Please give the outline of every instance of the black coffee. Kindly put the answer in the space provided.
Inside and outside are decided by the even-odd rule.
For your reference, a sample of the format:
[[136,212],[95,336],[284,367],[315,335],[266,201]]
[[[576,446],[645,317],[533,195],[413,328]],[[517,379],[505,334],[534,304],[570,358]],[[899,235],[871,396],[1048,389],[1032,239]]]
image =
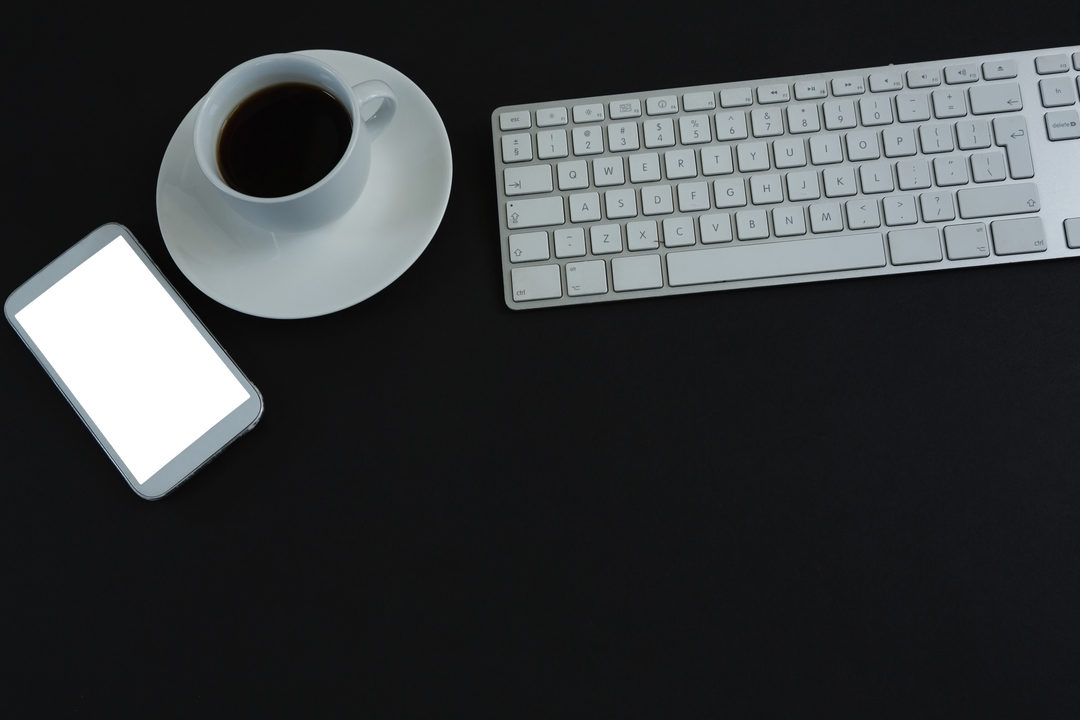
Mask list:
[[224,123],[218,142],[218,165],[224,180],[233,189],[250,196],[269,198],[294,194],[318,182],[334,168],[345,152],[352,133],[351,117],[339,100],[321,88],[303,83],[286,83],[263,88],[241,102]]

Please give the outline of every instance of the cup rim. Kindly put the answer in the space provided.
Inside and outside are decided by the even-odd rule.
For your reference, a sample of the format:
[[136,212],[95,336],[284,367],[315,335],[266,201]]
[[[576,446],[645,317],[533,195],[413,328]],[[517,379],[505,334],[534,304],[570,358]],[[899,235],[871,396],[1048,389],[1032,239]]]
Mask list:
[[[236,66],[220,77],[202,99],[194,120],[192,135],[195,158],[204,175],[218,190],[239,201],[262,205],[275,205],[309,195],[331,182],[354,152],[362,131],[358,126],[363,124],[351,86],[336,70],[321,60],[303,55],[287,53],[276,53],[253,58]],[[293,194],[274,197],[261,197],[245,194],[229,186],[222,177],[217,161],[217,148],[221,129],[239,103],[233,103],[224,119],[218,123],[209,117],[208,103],[218,94],[225,92],[238,77],[249,72],[251,68],[269,63],[291,63],[295,66],[314,67],[324,72],[338,84],[336,89],[323,88],[331,91],[349,113],[352,125],[349,143],[335,166],[321,179],[309,186]],[[215,122],[216,130],[209,148],[200,139],[207,131],[206,124]],[[251,88],[243,93],[244,100],[258,90],[289,80],[283,79]]]

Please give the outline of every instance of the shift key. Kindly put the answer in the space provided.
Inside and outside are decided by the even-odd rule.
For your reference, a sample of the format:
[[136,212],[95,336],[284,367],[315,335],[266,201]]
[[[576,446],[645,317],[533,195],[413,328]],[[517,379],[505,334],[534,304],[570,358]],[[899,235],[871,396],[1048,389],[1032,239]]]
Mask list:
[[562,224],[565,220],[563,201],[561,197],[549,197],[545,198],[508,201],[506,205],[507,225],[509,229],[518,229]]
[[967,219],[1036,212],[1041,209],[1036,183],[1019,183],[1008,185],[1002,185],[959,190],[957,194],[960,216]]

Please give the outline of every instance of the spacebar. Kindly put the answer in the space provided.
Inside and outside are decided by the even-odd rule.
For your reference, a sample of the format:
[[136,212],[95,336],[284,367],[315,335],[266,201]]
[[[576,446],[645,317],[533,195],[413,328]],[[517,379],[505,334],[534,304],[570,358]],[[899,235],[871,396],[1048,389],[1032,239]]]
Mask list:
[[669,285],[676,286],[765,278],[880,267],[886,264],[883,237],[879,232],[855,235],[819,237],[774,243],[713,248],[667,254]]

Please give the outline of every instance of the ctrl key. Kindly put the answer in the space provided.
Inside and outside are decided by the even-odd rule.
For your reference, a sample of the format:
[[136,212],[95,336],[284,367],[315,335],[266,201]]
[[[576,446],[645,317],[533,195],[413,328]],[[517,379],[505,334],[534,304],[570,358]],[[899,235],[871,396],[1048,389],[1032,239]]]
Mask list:
[[511,274],[513,301],[518,302],[525,302],[546,299],[558,298],[562,296],[561,275],[558,264],[528,267],[512,268]]

